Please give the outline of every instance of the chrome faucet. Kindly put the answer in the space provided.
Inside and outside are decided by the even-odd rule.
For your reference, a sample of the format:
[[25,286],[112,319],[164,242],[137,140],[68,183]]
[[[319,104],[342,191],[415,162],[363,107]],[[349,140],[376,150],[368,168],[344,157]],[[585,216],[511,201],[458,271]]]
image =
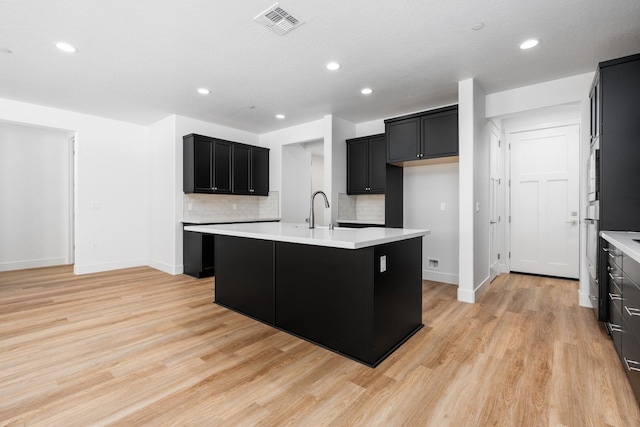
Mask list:
[[324,197],[325,207],[328,208],[330,207],[326,194],[322,191],[317,191],[312,195],[310,205],[309,227],[311,229],[315,228],[314,206],[314,200],[316,195],[320,194]]

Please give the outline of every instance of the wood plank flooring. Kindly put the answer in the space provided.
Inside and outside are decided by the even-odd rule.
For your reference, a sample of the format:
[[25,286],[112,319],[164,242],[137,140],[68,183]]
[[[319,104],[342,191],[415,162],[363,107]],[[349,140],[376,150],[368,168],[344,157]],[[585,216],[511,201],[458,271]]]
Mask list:
[[521,275],[501,275],[476,305],[457,302],[455,286],[425,281],[423,286],[424,328],[374,370],[213,304],[214,279],[197,280],[184,275],[173,276],[145,267],[75,277],[68,266],[0,273],[0,425],[17,426],[159,425],[264,426],[639,426],[640,413],[610,340],[598,325],[591,310],[577,305],[577,282]]

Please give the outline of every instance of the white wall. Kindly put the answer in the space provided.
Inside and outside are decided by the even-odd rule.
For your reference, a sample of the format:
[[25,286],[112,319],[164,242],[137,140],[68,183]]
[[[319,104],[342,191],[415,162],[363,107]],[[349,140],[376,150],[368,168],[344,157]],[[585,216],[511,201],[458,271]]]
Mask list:
[[75,176],[75,262],[74,271],[78,274],[129,267],[147,264],[148,232],[148,191],[149,187],[147,129],[141,126],[63,110],[8,100],[0,98],[0,120],[76,132],[76,150],[74,162]]
[[[458,236],[459,218],[458,181],[458,163],[447,163],[424,166],[408,167],[403,168],[403,220],[405,228],[428,229],[432,232],[423,238],[423,279],[453,284],[458,284]],[[438,270],[429,268],[429,259],[438,260]],[[445,209],[440,210],[443,202]]]
[[46,128],[0,123],[0,271],[4,271],[55,265],[70,264],[72,243],[71,238],[71,189],[72,179],[70,139],[74,133]]
[[486,96],[486,118],[510,118],[509,127],[523,126],[532,121],[546,122],[566,120],[571,117],[575,117],[575,111],[571,104],[578,105],[580,120],[580,175],[581,179],[580,188],[580,224],[580,283],[578,296],[580,305],[590,307],[588,276],[584,260],[586,256],[585,240],[586,236],[586,226],[584,219],[586,212],[586,161],[589,150],[589,92],[595,73],[592,72],[492,94]]
[[[312,154],[311,157],[311,193],[315,193],[317,191],[324,191],[324,155]],[[327,225],[325,218],[325,208],[324,203],[320,196],[315,199],[314,209],[315,221],[316,225]]]
[[281,217],[284,222],[304,223],[305,218],[309,218],[309,206],[312,188],[311,166],[311,153],[305,149],[301,144],[290,144],[282,147],[282,157],[281,162],[282,166]]
[[154,184],[149,186],[149,207],[148,211],[149,221],[148,242],[149,248],[148,253],[149,265],[157,269],[172,274],[177,274],[181,272],[179,268],[183,262],[177,263],[176,256],[176,241],[175,224],[177,215],[175,195],[178,184],[176,166],[177,146],[175,139],[175,116],[170,116],[153,124],[148,128],[149,142],[149,182]]
[[329,220],[332,223],[336,223],[338,218],[338,193],[346,193],[346,183],[347,179],[346,170],[346,140],[356,137],[356,129],[355,124],[338,118],[334,116],[325,116],[326,134],[330,135],[325,141],[325,182],[324,184],[326,193],[330,203],[330,208],[325,211],[325,220]]
[[466,302],[474,303],[488,287],[490,246],[489,231],[489,152],[487,125],[485,117],[485,94],[474,79],[467,79],[458,83],[459,105],[459,207],[460,211],[459,222],[459,276],[458,300]]

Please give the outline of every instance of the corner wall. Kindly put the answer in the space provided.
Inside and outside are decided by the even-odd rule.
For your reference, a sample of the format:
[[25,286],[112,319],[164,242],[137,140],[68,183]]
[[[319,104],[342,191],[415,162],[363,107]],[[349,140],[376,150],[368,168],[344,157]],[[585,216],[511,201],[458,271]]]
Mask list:
[[147,264],[148,232],[148,191],[149,184],[147,130],[143,126],[47,107],[4,99],[0,99],[0,120],[76,132],[74,212],[75,256],[74,273],[79,274],[138,266]]

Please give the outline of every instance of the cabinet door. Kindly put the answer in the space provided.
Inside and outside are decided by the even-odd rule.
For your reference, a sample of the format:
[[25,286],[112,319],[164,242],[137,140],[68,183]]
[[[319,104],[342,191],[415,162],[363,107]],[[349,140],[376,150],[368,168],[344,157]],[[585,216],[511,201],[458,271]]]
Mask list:
[[386,139],[383,135],[382,137],[373,138],[369,140],[369,193],[376,194],[384,194],[386,186]]
[[252,195],[268,196],[269,190],[269,150],[261,147],[251,147],[251,193]]
[[347,143],[347,194],[366,194],[368,186],[368,140],[364,139]]
[[247,195],[250,194],[250,159],[251,147],[239,144],[233,144],[233,194],[243,194]]
[[419,117],[412,118],[386,123],[387,147],[387,162],[391,163],[396,162],[415,160],[420,157],[420,124]]
[[232,143],[227,141],[216,140],[213,144],[213,174],[212,172],[213,178],[212,186],[215,193],[231,193],[232,189],[231,166]]
[[194,145],[194,164],[193,168],[194,178],[194,191],[199,192],[211,192],[213,186],[211,181],[212,177],[211,171],[212,163],[212,149],[213,145],[211,141],[205,139],[195,138],[193,143]]
[[432,158],[458,155],[458,117],[457,110],[449,111],[426,115],[421,117],[422,145],[421,157],[426,158]]

